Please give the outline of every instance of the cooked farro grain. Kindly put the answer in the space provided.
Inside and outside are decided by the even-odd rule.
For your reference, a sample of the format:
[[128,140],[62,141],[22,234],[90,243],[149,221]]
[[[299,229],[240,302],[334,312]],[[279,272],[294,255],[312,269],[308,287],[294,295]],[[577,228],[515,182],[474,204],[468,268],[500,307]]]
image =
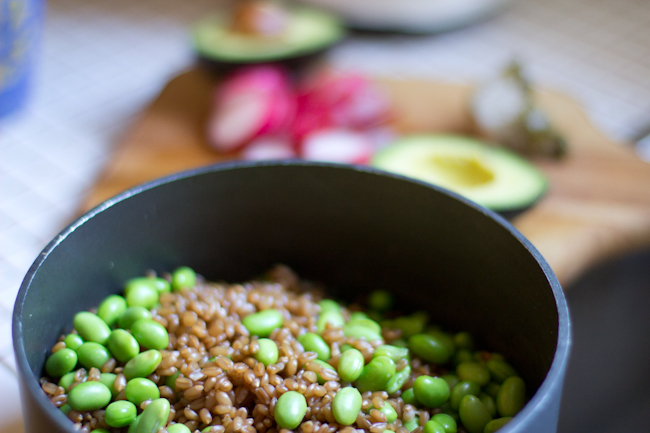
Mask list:
[[[375,349],[382,344],[403,344],[402,329],[384,326],[381,333],[382,339],[371,341],[346,335],[343,327],[327,323],[319,334],[331,350],[328,362],[334,369],[325,368],[316,361],[318,353],[306,351],[296,338],[308,332],[318,334],[318,319],[322,311],[318,302],[323,298],[323,290],[313,284],[301,280],[286,266],[276,266],[268,272],[265,278],[240,284],[212,283],[199,279],[194,288],[160,294],[158,305],[151,310],[152,318],[166,329],[169,335],[169,346],[160,352],[161,360],[156,369],[148,378],[159,387],[160,396],[169,400],[172,406],[167,423],[183,423],[192,431],[204,431],[214,433],[288,433],[289,430],[279,428],[274,418],[275,405],[284,392],[296,391],[304,395],[308,406],[305,416],[297,429],[300,433],[354,433],[361,432],[382,433],[386,430],[398,433],[410,433],[402,424],[416,419],[418,425],[413,432],[418,433],[434,414],[441,412],[440,408],[420,408],[404,402],[401,397],[402,391],[412,387],[416,377],[424,374],[432,376],[446,374],[450,365],[434,365],[412,354],[410,358],[395,359],[396,372],[411,366],[411,374],[400,389],[390,395],[385,391],[363,392],[361,410],[352,426],[338,425],[331,404],[340,387],[350,385],[341,382],[337,370],[342,351],[350,347],[359,350],[366,364],[372,360]],[[250,314],[274,308],[282,314],[283,324],[268,335],[278,346],[277,361],[266,365],[255,358],[260,349],[259,337],[251,335],[241,321]],[[124,364],[111,357],[101,368],[77,369],[68,390],[86,381],[101,381],[103,372],[117,374],[112,385],[117,395],[113,400],[125,400],[126,377],[123,373]],[[75,429],[85,431],[108,427],[104,419],[104,409],[86,412],[73,410],[68,407],[67,415]],[[67,400],[66,390],[47,378],[41,380],[41,387],[56,407],[65,408]],[[382,409],[389,404],[397,414],[397,419],[390,423]],[[340,311],[347,322],[358,307],[354,306]],[[66,347],[62,337],[52,348],[53,353]],[[125,433],[129,427],[109,429],[113,433]],[[482,352],[483,362],[490,358],[489,352]],[[139,413],[152,401],[142,402]],[[169,282],[172,276],[165,273],[165,277]],[[157,433],[168,433],[164,428]]]

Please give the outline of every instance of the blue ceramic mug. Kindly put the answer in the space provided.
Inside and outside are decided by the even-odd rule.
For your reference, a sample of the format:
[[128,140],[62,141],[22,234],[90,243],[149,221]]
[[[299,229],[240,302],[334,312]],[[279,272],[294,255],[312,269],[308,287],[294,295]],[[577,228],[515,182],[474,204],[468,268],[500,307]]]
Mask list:
[[43,2],[39,0],[0,0],[0,118],[17,111],[25,104],[31,83],[43,21]]

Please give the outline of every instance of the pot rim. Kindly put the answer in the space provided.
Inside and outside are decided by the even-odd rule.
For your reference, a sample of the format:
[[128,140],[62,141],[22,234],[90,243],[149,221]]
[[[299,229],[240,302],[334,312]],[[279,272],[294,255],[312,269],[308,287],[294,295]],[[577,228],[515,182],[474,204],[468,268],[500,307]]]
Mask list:
[[23,305],[28,290],[34,277],[51,252],[73,232],[88,221],[116,204],[161,185],[214,172],[260,167],[285,166],[327,167],[344,170],[351,170],[384,177],[389,177],[421,185],[453,197],[473,209],[486,215],[507,230],[533,257],[540,267],[550,286],[555,301],[558,317],[557,345],[551,365],[543,381],[535,393],[520,412],[506,425],[500,431],[505,433],[514,431],[529,418],[554,403],[551,399],[556,388],[561,389],[568,361],[571,344],[571,327],[568,306],[561,285],[545,259],[526,237],[500,215],[444,188],[404,176],[391,173],[367,166],[297,160],[278,160],[274,161],[229,161],[183,171],[162,177],[133,187],[106,200],[73,221],[49,242],[32,264],[22,282],[16,299],[12,316],[12,338],[19,379],[24,383],[21,392],[28,392],[37,403],[58,427],[71,433],[76,432],[65,415],[52,404],[41,389],[38,379],[33,376],[28,363],[23,339],[22,326]]

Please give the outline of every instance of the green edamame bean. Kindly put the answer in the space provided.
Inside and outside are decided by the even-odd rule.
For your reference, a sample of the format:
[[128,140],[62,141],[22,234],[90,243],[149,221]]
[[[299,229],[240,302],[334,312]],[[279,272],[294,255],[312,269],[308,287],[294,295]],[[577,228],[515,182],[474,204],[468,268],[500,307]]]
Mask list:
[[326,328],[326,324],[329,323],[334,327],[341,327],[345,325],[345,321],[342,315],[339,310],[327,310],[322,312],[317,320],[317,332],[320,333]]
[[122,329],[117,329],[112,331],[107,342],[108,349],[119,362],[126,362],[136,356],[140,351],[140,347],[136,339],[128,332]]
[[45,369],[48,375],[53,378],[61,377],[67,373],[71,372],[77,364],[78,358],[77,354],[73,349],[67,348],[63,348],[50,355],[46,361],[45,365]]
[[159,294],[162,294],[171,292],[171,285],[172,284],[163,278],[158,277],[154,278],[154,286],[157,290]]
[[381,334],[380,334],[371,329],[364,326],[360,326],[346,326],[344,329],[344,334],[346,337],[359,338],[363,338],[367,341],[374,341],[382,339]]
[[414,406],[418,405],[417,399],[416,399],[413,388],[409,388],[403,392],[401,396],[405,404],[409,404]]
[[133,289],[143,285],[156,289],[159,294],[166,293],[170,292],[171,287],[169,282],[163,278],[155,277],[156,278],[148,277],[137,277],[127,281],[124,291],[126,295]]
[[344,334],[346,337],[359,338],[364,338],[369,341],[381,339],[381,326],[376,322],[370,319],[359,318],[351,321],[344,325]]
[[317,359],[324,361],[328,361],[331,356],[331,350],[329,346],[322,337],[317,334],[313,333],[306,333],[299,336],[298,340],[305,350],[317,353]]
[[453,359],[454,363],[456,366],[464,362],[474,362],[474,357],[471,351],[467,349],[460,349],[456,351],[456,352]]
[[360,392],[354,387],[344,387],[337,392],[332,402],[332,414],[337,422],[342,425],[350,425],[354,423],[362,406],[362,397]]
[[419,312],[413,314],[409,316],[402,316],[397,318],[393,320],[390,327],[401,330],[402,332],[402,337],[407,339],[414,335],[421,333],[423,331],[427,321],[428,321],[428,315],[423,312]]
[[406,382],[410,376],[411,372],[411,368],[408,364],[400,371],[395,373],[389,380],[386,385],[385,389],[388,394],[392,394],[396,392],[401,389]]
[[107,425],[114,428],[120,428],[131,424],[135,419],[137,415],[137,409],[133,402],[121,400],[109,404],[105,411],[104,419]]
[[138,423],[135,433],[155,433],[167,423],[170,411],[170,403],[167,399],[161,398],[157,398],[150,403],[141,414],[141,418]]
[[445,403],[450,398],[450,391],[449,387],[445,381],[438,377],[431,377],[426,375],[422,375],[415,380],[413,388],[417,401],[427,407],[436,408]]
[[498,353],[490,353],[488,359],[490,359],[498,361],[505,361],[505,357],[502,354]]
[[492,419],[492,417],[481,401],[475,395],[466,395],[461,399],[458,411],[461,422],[465,427],[469,433],[483,433],[484,428]]
[[393,297],[391,293],[386,290],[376,290],[371,293],[368,298],[368,305],[370,309],[382,312],[386,311],[392,307],[393,301]]
[[433,415],[432,420],[440,424],[444,429],[446,433],[457,433],[457,424],[455,419],[449,415],[445,413],[440,413]]
[[[191,433],[191,431],[188,427],[181,423],[176,423],[171,425],[166,428],[168,432],[169,433]],[[205,432],[209,432],[211,428],[211,426],[205,428],[202,432],[207,431]]]
[[101,344],[105,344],[111,332],[110,327],[101,318],[94,314],[89,312],[84,311],[76,314],[73,321],[74,328],[86,342],[95,342]]
[[446,381],[449,386],[450,390],[453,389],[454,386],[459,383],[459,381],[458,377],[452,374],[449,374],[441,376],[442,379]]
[[423,433],[446,433],[446,431],[442,425],[435,421],[436,420],[431,419],[425,423],[423,431],[425,432]]
[[162,360],[162,354],[157,350],[147,350],[149,351],[142,352],[126,363],[123,372],[127,380],[129,381],[134,378],[139,377],[146,377],[153,373]]
[[495,417],[497,413],[496,404],[494,399],[490,396],[484,393],[479,393],[478,397],[479,399],[484,405],[492,417]]
[[492,397],[496,401],[497,396],[500,388],[500,385],[494,382],[489,382],[484,388],[484,392]]
[[143,377],[137,377],[139,378],[134,378],[128,381],[125,390],[126,399],[139,407],[141,403],[147,400],[154,400],[160,398],[160,394],[158,386],[155,383],[148,379]]
[[130,307],[126,309],[119,319],[118,322],[119,327],[126,329],[130,329],[135,321],[142,319],[151,319],[152,316],[149,310],[143,307],[138,306],[134,307]]
[[258,340],[259,348],[258,352],[254,355],[258,362],[262,362],[266,366],[271,364],[275,364],[278,360],[279,355],[279,351],[276,343],[272,340],[266,338],[262,338]]
[[69,334],[65,337],[64,342],[67,348],[68,348],[76,351],[84,342],[84,340],[77,334]]
[[426,334],[436,338],[446,347],[449,353],[449,357],[453,356],[456,350],[456,346],[454,341],[453,336],[436,328],[432,328],[427,330]]
[[268,309],[251,314],[242,319],[243,324],[251,334],[260,337],[267,337],[276,329],[282,327],[283,323],[283,316],[278,310],[272,309]]
[[447,347],[439,338],[426,334],[417,334],[409,337],[409,349],[418,356],[424,360],[432,363],[443,364],[448,361],[448,360],[451,355]]
[[483,433],[494,433],[501,428],[507,424],[512,418],[513,417],[500,417],[502,418],[493,419],[492,421],[488,422],[484,428]]
[[379,356],[387,356],[397,363],[402,359],[409,359],[409,352],[408,348],[394,346],[392,345],[382,345],[377,347],[373,353],[373,358]]
[[115,324],[126,309],[127,307],[127,302],[122,296],[116,295],[110,295],[102,301],[97,310],[97,316],[101,318],[109,327]]
[[452,409],[457,411],[459,406],[460,402],[465,395],[472,395],[477,396],[480,392],[480,385],[474,381],[469,380],[460,382],[451,390],[450,397],[450,402]]
[[58,383],[59,386],[63,387],[66,393],[69,391],[69,388],[72,383],[74,383],[75,379],[75,371],[71,371],[71,372],[64,374],[61,378]]
[[106,406],[110,401],[112,396],[110,390],[103,383],[96,381],[88,381],[77,385],[69,391],[67,401],[71,408],[78,411],[91,411],[100,409]]
[[383,413],[386,417],[388,423],[390,423],[396,420],[397,418],[397,413],[393,407],[392,405],[387,402],[382,407],[377,409],[372,406],[371,407],[370,409],[376,409]]
[[307,408],[306,404],[306,400],[303,394],[295,391],[288,391],[280,396],[276,404],[274,415],[275,420],[279,427],[291,430],[295,429],[302,421],[306,413]]
[[101,428],[96,429],[92,430],[93,432],[94,433],[110,433],[107,429]]
[[360,392],[383,390],[390,379],[395,373],[395,363],[389,358],[385,356],[378,356],[380,357],[373,358],[363,369],[361,374],[355,384]]
[[350,314],[350,321],[356,320],[359,319],[369,319],[369,315],[364,312],[360,311],[355,311]]
[[175,392],[176,390],[175,382],[179,375],[180,375],[180,371],[176,371],[175,373],[165,379],[165,385],[169,387]]
[[526,400],[526,393],[524,380],[517,376],[513,376],[508,378],[502,383],[496,399],[497,409],[499,413],[502,417],[511,417],[517,414],[525,404]]
[[159,323],[151,319],[139,319],[133,323],[131,329],[133,336],[142,347],[149,349],[154,349],[161,350],[166,349],[169,343],[169,338],[167,330]]
[[194,270],[186,266],[182,266],[173,271],[172,276],[171,287],[173,291],[179,291],[185,289],[190,289],[194,287],[197,279],[196,274]]
[[458,332],[453,336],[454,342],[457,348],[461,349],[474,350],[474,340],[471,334],[467,332]]
[[62,405],[59,409],[66,415],[68,414],[71,409],[72,411],[72,409],[69,404],[65,403],[67,404]]
[[138,430],[139,423],[142,418],[142,414],[139,414],[131,424],[128,429],[127,433],[137,433],[137,428]]
[[114,385],[117,375],[112,373],[101,373],[100,378],[100,382],[107,386],[111,392],[113,398],[114,398],[119,394]]
[[125,293],[126,301],[128,307],[134,307],[138,306],[150,309],[154,307],[158,303],[159,297],[159,293],[153,285],[147,285],[141,284],[132,288],[127,292]]
[[476,362],[463,362],[456,367],[456,373],[458,377],[461,381],[468,380],[472,380],[479,384],[480,386],[484,386],[488,384],[490,380],[490,374],[488,370],[485,366],[480,364]]
[[111,357],[109,350],[101,344],[90,341],[82,344],[77,350],[78,360],[85,368],[89,369],[93,367],[100,369]]
[[347,382],[352,382],[358,379],[362,372],[365,363],[363,355],[358,349],[351,348],[342,353],[339,362],[337,371],[342,381]]
[[419,423],[418,418],[417,416],[409,421],[403,422],[403,427],[410,431],[412,431],[419,427]]
[[335,301],[331,299],[322,299],[322,300],[318,302],[318,304],[321,308],[321,312],[323,312],[331,310],[336,311],[340,311],[340,305]]
[[485,365],[489,372],[493,380],[499,384],[504,382],[507,378],[518,375],[516,371],[510,364],[505,361],[492,358],[487,361]]

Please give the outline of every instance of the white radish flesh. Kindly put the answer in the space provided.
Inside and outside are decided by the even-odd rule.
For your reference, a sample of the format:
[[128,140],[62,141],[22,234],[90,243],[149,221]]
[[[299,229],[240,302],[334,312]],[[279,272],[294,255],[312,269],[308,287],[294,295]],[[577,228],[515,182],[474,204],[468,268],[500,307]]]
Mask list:
[[314,132],[306,136],[303,141],[301,148],[301,157],[308,160],[356,164],[365,164],[369,162],[374,150],[374,146],[367,136],[362,133],[344,129],[329,129]]
[[287,159],[296,158],[297,155],[289,140],[275,137],[260,137],[248,144],[241,153],[241,158],[247,160],[260,160]]

